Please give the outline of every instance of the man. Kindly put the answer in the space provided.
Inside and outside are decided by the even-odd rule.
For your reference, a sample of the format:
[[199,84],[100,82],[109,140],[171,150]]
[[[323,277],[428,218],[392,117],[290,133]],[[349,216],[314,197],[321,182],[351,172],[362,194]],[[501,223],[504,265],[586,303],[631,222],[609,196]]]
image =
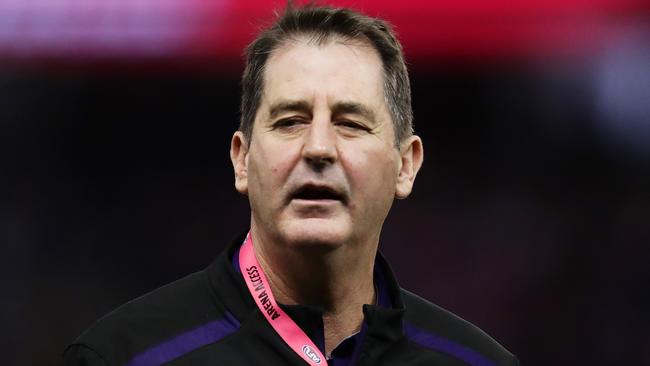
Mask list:
[[230,153],[234,169],[236,190],[249,197],[251,209],[250,232],[235,240],[212,266],[128,303],[96,323],[65,351],[64,365],[360,365],[517,365],[517,359],[476,327],[399,287],[387,263],[377,252],[381,229],[394,199],[408,197],[423,159],[422,141],[412,131],[409,81],[400,46],[386,23],[348,10],[311,6],[296,8],[289,4],[284,14],[248,47],[243,83],[241,128],[233,135]]

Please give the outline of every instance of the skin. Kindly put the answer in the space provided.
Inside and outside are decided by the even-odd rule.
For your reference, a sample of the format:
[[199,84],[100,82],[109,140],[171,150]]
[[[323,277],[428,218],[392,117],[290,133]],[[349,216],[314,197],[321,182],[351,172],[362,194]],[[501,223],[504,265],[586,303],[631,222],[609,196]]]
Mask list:
[[[251,207],[251,233],[257,257],[268,277],[274,294],[280,303],[317,305],[324,309],[325,345],[327,355],[342,340],[359,329],[363,319],[362,305],[374,302],[373,268],[382,226],[395,198],[406,198],[410,193],[423,158],[422,141],[415,135],[406,138],[396,147],[393,126],[384,97],[382,64],[378,54],[367,41],[334,39],[318,46],[304,37],[285,44],[273,52],[266,65],[264,89],[260,107],[257,112],[250,143],[239,130],[233,135],[230,154],[235,174],[235,187],[240,193],[248,195]],[[295,194],[306,187],[334,192],[333,196],[306,197]]]

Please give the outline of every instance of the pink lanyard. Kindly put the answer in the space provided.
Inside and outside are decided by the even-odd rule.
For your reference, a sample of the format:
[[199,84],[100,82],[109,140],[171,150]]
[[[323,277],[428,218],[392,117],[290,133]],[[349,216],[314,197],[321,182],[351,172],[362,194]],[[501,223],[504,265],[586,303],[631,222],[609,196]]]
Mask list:
[[267,279],[255,255],[250,232],[249,232],[240,250],[239,257],[239,262],[242,273],[250,293],[258,307],[269,323],[290,348],[310,365],[317,365],[326,364],[325,358],[318,348],[303,331],[282,309],[277,303],[272,293]]

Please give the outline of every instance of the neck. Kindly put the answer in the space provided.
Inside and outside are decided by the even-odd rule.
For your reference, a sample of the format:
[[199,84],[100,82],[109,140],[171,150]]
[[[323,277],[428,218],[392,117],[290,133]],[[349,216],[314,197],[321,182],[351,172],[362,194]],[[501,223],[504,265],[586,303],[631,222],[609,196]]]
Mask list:
[[327,356],[344,339],[360,330],[363,319],[362,305],[375,303],[375,293],[373,279],[373,272],[377,243],[373,245],[342,245],[335,248],[309,245],[279,245],[253,229],[251,235],[257,257],[270,283],[271,289],[278,302],[290,305],[298,304],[317,306],[323,309],[323,317],[325,344],[325,349]]

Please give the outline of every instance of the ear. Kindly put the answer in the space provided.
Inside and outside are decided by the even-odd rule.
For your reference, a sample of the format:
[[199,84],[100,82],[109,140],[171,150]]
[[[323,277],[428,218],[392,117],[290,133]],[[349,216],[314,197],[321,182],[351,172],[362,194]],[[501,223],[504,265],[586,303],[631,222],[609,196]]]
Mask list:
[[230,152],[230,156],[234,171],[235,179],[235,189],[242,194],[246,195],[248,191],[247,186],[247,164],[248,144],[242,131],[236,131],[233,135],[231,142]]
[[400,146],[401,165],[397,180],[395,198],[402,199],[408,197],[411,192],[417,174],[423,162],[423,147],[421,139],[418,136],[414,135],[406,139]]

